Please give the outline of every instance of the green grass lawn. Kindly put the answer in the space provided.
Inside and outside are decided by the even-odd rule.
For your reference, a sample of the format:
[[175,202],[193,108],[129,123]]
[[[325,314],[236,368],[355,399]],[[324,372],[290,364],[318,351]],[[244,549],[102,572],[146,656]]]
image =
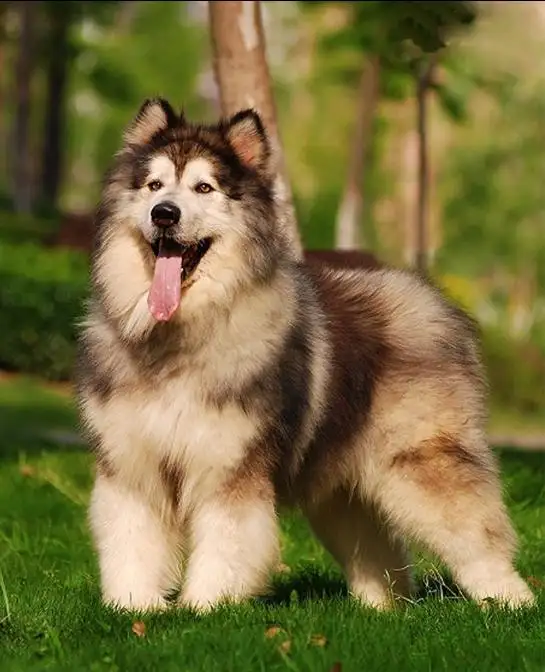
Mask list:
[[[360,607],[347,598],[342,577],[296,515],[281,520],[285,570],[276,577],[271,597],[199,618],[183,611],[143,617],[145,636],[133,633],[134,615],[113,613],[100,605],[96,566],[86,525],[86,505],[91,483],[92,461],[82,448],[56,439],[60,430],[73,430],[76,416],[69,399],[27,380],[0,381],[0,670],[95,670],[224,671],[285,670],[349,672],[439,670],[512,671],[545,670],[545,591],[542,583],[538,608],[524,613],[509,613],[494,609],[484,612],[458,596],[429,559],[416,559],[421,587],[419,599],[396,613],[380,614]],[[507,498],[521,539],[520,570],[537,583],[545,578],[545,453],[523,454],[502,451]]]

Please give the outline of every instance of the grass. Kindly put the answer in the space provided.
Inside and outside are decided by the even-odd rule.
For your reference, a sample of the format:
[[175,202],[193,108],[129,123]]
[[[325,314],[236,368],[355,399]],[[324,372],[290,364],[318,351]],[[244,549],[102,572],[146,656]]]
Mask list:
[[[504,670],[541,671],[545,668],[545,592],[541,584],[538,609],[511,614],[494,608],[484,612],[458,596],[431,561],[424,558],[417,562],[421,588],[419,599],[396,613],[380,614],[357,606],[346,595],[346,588],[339,573],[296,515],[282,518],[283,560],[289,570],[276,575],[271,597],[199,618],[185,611],[144,617],[145,637],[133,633],[134,616],[111,612],[100,605],[95,561],[86,525],[86,505],[92,478],[91,459],[80,447],[54,441],[50,432],[73,429],[76,416],[69,397],[27,380],[0,381],[0,669],[4,672],[24,670],[111,671],[140,670],[227,671],[282,670],[323,672],[474,670],[479,672]],[[524,576],[545,577],[545,454],[521,454],[505,450],[502,457],[508,503],[522,540],[519,566]]]

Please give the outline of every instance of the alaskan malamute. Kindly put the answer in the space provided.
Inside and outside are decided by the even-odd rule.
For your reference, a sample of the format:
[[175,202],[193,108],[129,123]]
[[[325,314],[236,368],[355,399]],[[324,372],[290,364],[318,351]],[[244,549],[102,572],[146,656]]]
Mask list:
[[270,147],[259,115],[249,109],[215,125],[193,125],[160,98],[146,101],[128,130],[105,184],[98,216],[92,275],[92,296],[81,333],[78,392],[84,426],[97,454],[97,473],[90,509],[91,526],[98,553],[104,602],[123,608],[154,609],[169,605],[168,594],[179,588],[179,604],[205,610],[224,600],[239,600],[261,593],[279,560],[277,508],[280,503],[300,507],[314,531],[345,572],[351,593],[365,604],[383,608],[410,594],[411,581],[404,540],[420,542],[446,563],[461,588],[473,599],[495,598],[511,607],[533,602],[532,593],[513,567],[516,538],[503,504],[497,466],[485,436],[485,386],[473,323],[434,289],[408,272],[384,269],[336,270],[300,262],[278,220],[269,165]]

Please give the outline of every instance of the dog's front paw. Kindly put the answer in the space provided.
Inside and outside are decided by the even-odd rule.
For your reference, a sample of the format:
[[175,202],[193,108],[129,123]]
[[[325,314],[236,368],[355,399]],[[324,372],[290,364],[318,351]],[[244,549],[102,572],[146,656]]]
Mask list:
[[200,614],[204,614],[208,613],[217,607],[223,604],[232,604],[240,601],[234,596],[213,592],[208,593],[200,591],[189,590],[182,593],[179,602],[179,606],[190,609]]
[[179,601],[179,606],[183,608],[192,610],[200,614],[205,614],[211,611],[220,603],[220,599],[214,599],[213,597],[207,598],[205,596],[193,595],[183,595]]
[[164,611],[168,608],[168,604],[162,595],[133,592],[123,595],[103,595],[103,603],[107,606],[115,610],[124,611],[147,612],[157,612]]

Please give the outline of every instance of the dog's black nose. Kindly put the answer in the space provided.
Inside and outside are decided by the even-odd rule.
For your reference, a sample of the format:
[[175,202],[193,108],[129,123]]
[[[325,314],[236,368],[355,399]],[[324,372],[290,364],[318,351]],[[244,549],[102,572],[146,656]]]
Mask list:
[[178,223],[181,216],[181,209],[173,203],[169,202],[161,202],[153,207],[151,211],[151,218],[155,226],[166,228],[174,225]]

